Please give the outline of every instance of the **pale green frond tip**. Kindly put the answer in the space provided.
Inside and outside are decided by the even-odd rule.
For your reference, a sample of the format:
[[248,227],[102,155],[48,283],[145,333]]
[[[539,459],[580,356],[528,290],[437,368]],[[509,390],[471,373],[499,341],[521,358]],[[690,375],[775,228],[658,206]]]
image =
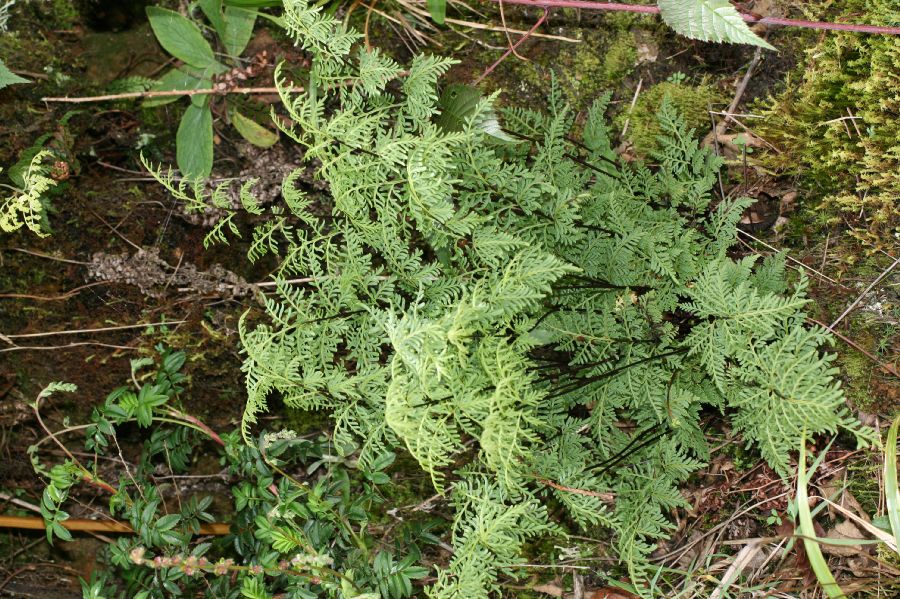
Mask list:
[[777,49],[754,33],[749,27],[735,7],[727,0],[658,0],[661,18],[676,32],[689,38],[703,41],[736,43],[758,46],[771,50]]
[[13,233],[24,226],[39,237],[46,237],[50,235],[44,230],[46,193],[53,187],[57,185],[56,181],[48,176],[50,170],[46,163],[54,157],[51,152],[44,150],[37,153],[32,159],[27,169],[23,174],[24,186],[20,189],[15,190],[11,196],[0,199],[0,230]]
[[62,392],[70,393],[76,391],[77,387],[75,384],[62,382],[50,382],[40,393],[38,397],[41,399],[47,398],[55,393]]

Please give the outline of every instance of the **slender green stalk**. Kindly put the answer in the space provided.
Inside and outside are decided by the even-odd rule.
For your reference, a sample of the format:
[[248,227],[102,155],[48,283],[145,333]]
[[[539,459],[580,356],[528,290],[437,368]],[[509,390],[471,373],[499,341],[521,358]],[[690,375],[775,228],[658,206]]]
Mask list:
[[900,414],[894,420],[888,432],[884,453],[884,478],[887,513],[898,551],[900,551],[900,487],[898,487],[897,454],[898,428],[900,430]]
[[809,507],[809,500],[807,492],[808,477],[806,471],[806,439],[804,435],[801,439],[798,468],[796,500],[798,512],[799,527],[810,565],[820,585],[830,599],[846,598],[845,594],[835,580],[822,553],[815,531]]

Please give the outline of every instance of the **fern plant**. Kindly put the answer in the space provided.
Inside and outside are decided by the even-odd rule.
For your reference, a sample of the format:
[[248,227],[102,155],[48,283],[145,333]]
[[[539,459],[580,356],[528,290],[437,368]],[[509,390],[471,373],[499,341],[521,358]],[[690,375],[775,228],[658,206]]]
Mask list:
[[[368,465],[387,450],[406,449],[455,508],[454,557],[427,592],[433,598],[483,597],[498,588],[498,575],[516,576],[522,548],[533,535],[562,534],[560,525],[607,528],[638,592],[653,570],[647,556],[671,528],[668,512],[687,505],[678,488],[708,458],[708,449],[700,427],[704,411],[716,410],[785,477],[791,472],[789,454],[803,434],[846,431],[864,445],[874,437],[847,414],[829,357],[818,350],[828,336],[804,325],[805,281],[788,290],[782,258],[733,260],[728,253],[736,238],[735,224],[752,199],[714,201],[712,190],[721,161],[700,147],[667,101],[660,108],[660,142],[650,164],[620,165],[613,152],[604,117],[608,96],[597,100],[580,128],[554,88],[546,112],[513,108],[502,113],[506,134],[497,137],[490,96],[451,118],[441,118],[436,83],[452,61],[421,54],[406,69],[380,53],[355,47],[358,35],[303,0],[285,2],[285,22],[300,46],[314,55],[305,93],[296,96],[281,69],[275,75],[289,119],[277,119],[285,135],[303,147],[329,188],[326,217],[292,175],[284,181],[284,201],[257,230],[253,256],[274,252],[281,257],[275,294],[266,299],[263,323],[246,313],[240,324],[248,396],[242,433],[250,441],[258,416],[277,400],[295,408],[332,411],[334,445]],[[200,208],[211,199],[201,188],[177,187],[157,170],[158,178]]]
[[46,163],[54,156],[49,150],[42,150],[34,154],[29,161],[16,171],[15,178],[10,181],[18,185],[0,185],[10,190],[12,194],[0,200],[0,230],[7,232],[14,232],[24,227],[42,238],[49,234],[46,219],[47,194],[57,183],[50,175],[50,166]]

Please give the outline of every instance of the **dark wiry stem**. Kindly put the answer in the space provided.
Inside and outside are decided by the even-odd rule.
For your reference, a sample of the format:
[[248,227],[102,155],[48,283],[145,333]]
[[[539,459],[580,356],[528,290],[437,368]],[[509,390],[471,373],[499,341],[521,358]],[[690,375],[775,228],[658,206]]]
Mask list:
[[578,378],[564,385],[548,396],[544,399],[551,399],[559,397],[586,386],[614,376],[631,368],[647,362],[682,354],[689,351],[685,348],[684,348],[647,357],[602,373],[594,376],[582,378]]

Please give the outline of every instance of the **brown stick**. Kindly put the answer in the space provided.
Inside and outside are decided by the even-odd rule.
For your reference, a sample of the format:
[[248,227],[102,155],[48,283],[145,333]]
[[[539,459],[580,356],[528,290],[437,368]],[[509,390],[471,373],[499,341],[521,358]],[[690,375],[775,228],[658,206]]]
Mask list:
[[[44,97],[41,101],[48,102],[79,103],[100,102],[127,99],[184,96],[204,95],[251,94],[270,94],[279,92],[278,87],[252,87],[254,88],[212,89],[177,90],[134,92],[83,97]],[[299,87],[291,87],[284,90],[291,92],[302,92],[305,88]]]
[[881,362],[878,358],[848,337],[830,327],[821,321],[807,317],[807,321],[818,325],[824,328],[861,353],[877,365],[886,373],[900,378],[900,371],[895,367],[889,364]]
[[547,479],[537,479],[540,483],[561,491],[598,498],[605,503],[613,503],[615,499],[615,494],[607,492],[599,492],[569,487],[568,487]]
[[[133,534],[134,530],[128,523],[120,521],[107,521],[84,519],[69,519],[59,522],[63,527],[70,531],[92,532]],[[45,529],[44,519],[37,517],[29,517],[0,515],[0,528],[8,528],[32,530],[41,530]],[[213,523],[209,524],[201,524],[199,534],[220,536],[227,535],[230,530],[230,525],[226,523]]]
[[58,331],[38,333],[4,335],[5,338],[12,339],[32,338],[62,335],[68,335],[125,330],[127,329],[146,328],[156,326],[183,324],[186,320],[174,321],[158,322],[146,324],[127,325],[89,329],[81,329]]

